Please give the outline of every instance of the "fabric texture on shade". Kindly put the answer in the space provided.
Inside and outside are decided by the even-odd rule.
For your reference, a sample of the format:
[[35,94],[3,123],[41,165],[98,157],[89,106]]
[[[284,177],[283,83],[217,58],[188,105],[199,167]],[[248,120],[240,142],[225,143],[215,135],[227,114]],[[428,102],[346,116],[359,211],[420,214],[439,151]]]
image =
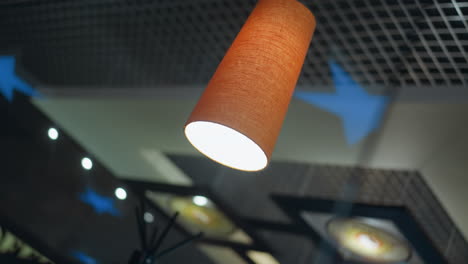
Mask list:
[[[186,125],[198,121],[213,122],[230,128],[244,135],[257,144],[262,150],[267,160],[270,159],[283,122],[307,52],[316,25],[314,17],[308,8],[295,0],[260,0],[249,17],[221,62],[188,120]],[[204,150],[197,147],[197,142],[186,132],[189,141],[204,154]],[[217,158],[207,155],[213,159]]]

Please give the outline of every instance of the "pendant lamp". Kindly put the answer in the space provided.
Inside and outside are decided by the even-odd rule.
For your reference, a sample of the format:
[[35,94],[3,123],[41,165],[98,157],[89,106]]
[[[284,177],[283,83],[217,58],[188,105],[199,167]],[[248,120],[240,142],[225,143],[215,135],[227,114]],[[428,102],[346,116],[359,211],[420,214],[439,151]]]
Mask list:
[[271,156],[299,76],[316,24],[314,16],[307,7],[295,0],[259,0],[257,4],[221,62],[190,116],[185,126],[185,134],[190,143],[203,154],[215,161],[231,168],[247,171],[257,171],[266,167]]

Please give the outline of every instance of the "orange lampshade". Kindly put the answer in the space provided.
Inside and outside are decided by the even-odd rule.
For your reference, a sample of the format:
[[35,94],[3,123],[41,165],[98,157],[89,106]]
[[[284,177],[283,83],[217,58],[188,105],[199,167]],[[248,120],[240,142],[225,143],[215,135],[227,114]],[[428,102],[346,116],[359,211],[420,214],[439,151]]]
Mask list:
[[295,0],[260,0],[249,17],[221,62],[184,127],[186,136],[193,146],[210,158],[224,165],[237,169],[248,171],[262,170],[266,166],[271,156],[284,119],[306,55],[316,25],[314,17],[308,8]]

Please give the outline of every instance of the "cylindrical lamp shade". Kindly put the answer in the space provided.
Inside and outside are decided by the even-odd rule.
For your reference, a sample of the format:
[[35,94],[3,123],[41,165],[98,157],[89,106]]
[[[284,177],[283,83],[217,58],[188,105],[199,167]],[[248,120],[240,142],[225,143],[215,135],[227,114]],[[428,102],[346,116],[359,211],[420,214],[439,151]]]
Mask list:
[[314,17],[308,8],[295,0],[259,0],[259,1],[224,57],[184,127],[186,136],[193,146],[210,158],[222,164],[239,170],[256,171],[265,168],[271,156],[283,122],[307,52],[316,25]]

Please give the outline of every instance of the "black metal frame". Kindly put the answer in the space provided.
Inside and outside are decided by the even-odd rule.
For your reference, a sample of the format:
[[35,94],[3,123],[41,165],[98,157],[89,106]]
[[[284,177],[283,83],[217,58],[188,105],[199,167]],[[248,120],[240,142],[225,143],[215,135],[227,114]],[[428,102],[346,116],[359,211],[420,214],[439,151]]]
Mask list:
[[[202,237],[193,243],[203,243],[221,247],[227,247],[231,249],[249,264],[255,264],[255,262],[248,257],[247,252],[251,250],[271,253],[272,251],[270,247],[260,238],[255,234],[254,229],[242,219],[236,215],[232,209],[220,200],[210,189],[196,186],[184,186],[158,183],[132,180],[124,180],[124,183],[130,187],[132,191],[151,206],[156,211],[167,217],[170,217],[166,211],[161,208],[145,196],[145,191],[151,191],[181,196],[190,196],[201,195],[206,197],[213,202],[220,211],[233,222],[235,226],[239,228],[247,234],[252,240],[252,244],[247,244],[220,239],[212,238],[205,236]],[[194,234],[178,223],[173,227],[187,236],[191,236]]]
[[129,264],[153,264],[159,262],[159,259],[195,240],[200,238],[203,234],[201,232],[185,239],[161,251],[159,249],[171,229],[175,223],[179,213],[175,211],[160,234],[157,226],[148,233],[147,223],[143,220],[146,206],[144,201],[140,199],[140,206],[135,208],[135,213],[139,236],[140,237],[141,249],[133,252],[128,263]]
[[[305,221],[301,215],[302,212],[310,212],[327,213],[338,216],[351,217],[366,217],[387,220],[391,221],[398,229],[419,255],[425,263],[438,263],[443,264],[448,262],[435,246],[415,219],[407,208],[400,206],[393,206],[373,205],[358,203],[308,197],[300,197],[281,195],[272,195],[271,198],[288,216],[293,221],[289,225],[270,223],[269,226],[263,226],[269,229],[276,229],[280,231],[306,235],[310,239],[317,245],[321,245],[324,253],[339,263],[354,264],[359,264],[358,262],[350,261],[346,261],[342,259],[335,246],[317,232]],[[350,210],[344,215],[337,214],[335,209],[338,202],[349,206]],[[249,222],[253,224],[254,220]],[[259,226],[260,222],[255,225]]]

